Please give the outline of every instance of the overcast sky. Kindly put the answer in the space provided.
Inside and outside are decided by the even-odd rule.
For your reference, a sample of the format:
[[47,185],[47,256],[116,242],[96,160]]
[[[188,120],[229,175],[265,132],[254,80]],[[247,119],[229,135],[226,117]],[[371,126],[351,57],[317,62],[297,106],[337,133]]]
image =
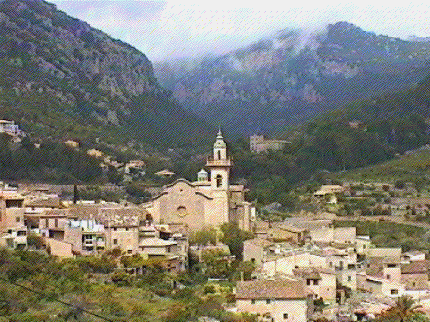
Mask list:
[[315,1],[311,0],[281,1],[264,0],[256,1],[226,0],[198,1],[139,1],[119,0],[115,1],[95,0],[47,0],[66,13],[82,20],[114,37],[129,43],[147,55],[151,61],[160,61],[178,57],[201,56],[209,53],[220,54],[244,46],[284,28],[299,27],[311,30],[322,29],[329,23],[333,23],[341,20],[353,23],[366,30],[381,34],[403,38],[413,35],[424,37],[430,35],[429,23],[430,19],[430,5],[424,1],[401,2],[369,0],[359,1],[355,4],[325,0]]

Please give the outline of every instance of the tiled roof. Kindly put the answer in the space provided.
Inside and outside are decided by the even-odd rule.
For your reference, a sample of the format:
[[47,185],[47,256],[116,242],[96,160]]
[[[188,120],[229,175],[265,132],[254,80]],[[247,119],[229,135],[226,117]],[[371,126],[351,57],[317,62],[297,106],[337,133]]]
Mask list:
[[274,244],[274,243],[265,239],[261,238],[256,238],[249,240],[245,241],[245,243],[250,243],[257,246],[265,248],[266,247],[268,247]]
[[411,274],[428,273],[430,268],[430,261],[428,260],[423,260],[419,261],[415,261],[408,264],[403,264],[401,267],[401,273],[404,274]]
[[25,205],[27,207],[31,207],[50,208],[60,208],[61,206],[60,198],[58,197],[54,198],[39,198],[26,202]]
[[242,281],[237,284],[236,297],[238,299],[302,299],[306,298],[306,295],[303,281],[296,280],[282,279],[276,279],[272,280],[262,280]]
[[308,268],[301,268],[293,269],[293,274],[296,276],[306,279],[313,279],[317,280],[321,279],[321,277],[317,269],[315,269],[310,267]]
[[139,246],[150,247],[164,247],[174,245],[178,244],[177,243],[176,241],[166,240],[161,239],[156,237],[152,237],[150,238],[146,238],[142,240],[139,242]]
[[80,219],[94,219],[106,226],[114,227],[115,226],[121,227],[126,226],[138,226],[140,221],[145,219],[147,211],[141,208],[134,206],[120,206],[118,205],[112,206],[100,204],[96,204],[94,205],[86,205],[84,206],[80,205],[69,208],[71,214]]

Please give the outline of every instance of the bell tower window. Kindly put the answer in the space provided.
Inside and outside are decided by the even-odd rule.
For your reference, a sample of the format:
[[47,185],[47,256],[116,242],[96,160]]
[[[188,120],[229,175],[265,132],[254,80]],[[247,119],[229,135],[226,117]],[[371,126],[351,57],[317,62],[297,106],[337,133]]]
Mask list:
[[219,149],[217,152],[218,160],[221,160],[221,152]]
[[219,188],[222,186],[222,176],[218,174],[215,179],[216,179],[216,187]]

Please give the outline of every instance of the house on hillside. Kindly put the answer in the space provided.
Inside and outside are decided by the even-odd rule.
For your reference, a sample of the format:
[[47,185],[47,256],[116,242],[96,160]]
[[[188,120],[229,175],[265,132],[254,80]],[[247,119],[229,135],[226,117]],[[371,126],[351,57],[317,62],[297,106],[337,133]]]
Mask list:
[[255,280],[238,282],[236,290],[236,304],[238,312],[245,312],[258,315],[267,321],[280,322],[307,322],[313,310],[312,295],[308,296],[306,292],[303,280],[287,279],[274,279],[272,280]]
[[289,142],[284,140],[271,140],[265,139],[263,135],[253,135],[251,136],[250,137],[250,151],[255,153],[259,153],[266,152],[270,150],[274,150],[274,151],[283,149]]

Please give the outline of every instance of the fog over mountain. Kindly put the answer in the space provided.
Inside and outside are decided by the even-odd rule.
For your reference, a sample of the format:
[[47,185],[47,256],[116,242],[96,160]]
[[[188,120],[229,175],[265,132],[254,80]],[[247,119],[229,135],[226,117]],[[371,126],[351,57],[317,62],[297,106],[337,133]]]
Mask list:
[[132,1],[81,1],[53,0],[59,9],[73,16],[83,20],[115,37],[134,46],[146,54],[151,61],[162,61],[182,57],[199,57],[210,53],[218,55],[243,47],[267,36],[272,36],[275,31],[287,28],[302,29],[313,31],[325,28],[328,24],[340,21],[348,21],[366,30],[394,37],[406,38],[411,35],[422,37],[430,36],[426,26],[430,13],[429,8],[424,2],[416,1],[399,4],[385,1],[379,2],[362,1],[351,4],[329,1],[302,1],[298,3],[271,1],[258,2],[252,1],[219,1],[207,4],[201,1]]

